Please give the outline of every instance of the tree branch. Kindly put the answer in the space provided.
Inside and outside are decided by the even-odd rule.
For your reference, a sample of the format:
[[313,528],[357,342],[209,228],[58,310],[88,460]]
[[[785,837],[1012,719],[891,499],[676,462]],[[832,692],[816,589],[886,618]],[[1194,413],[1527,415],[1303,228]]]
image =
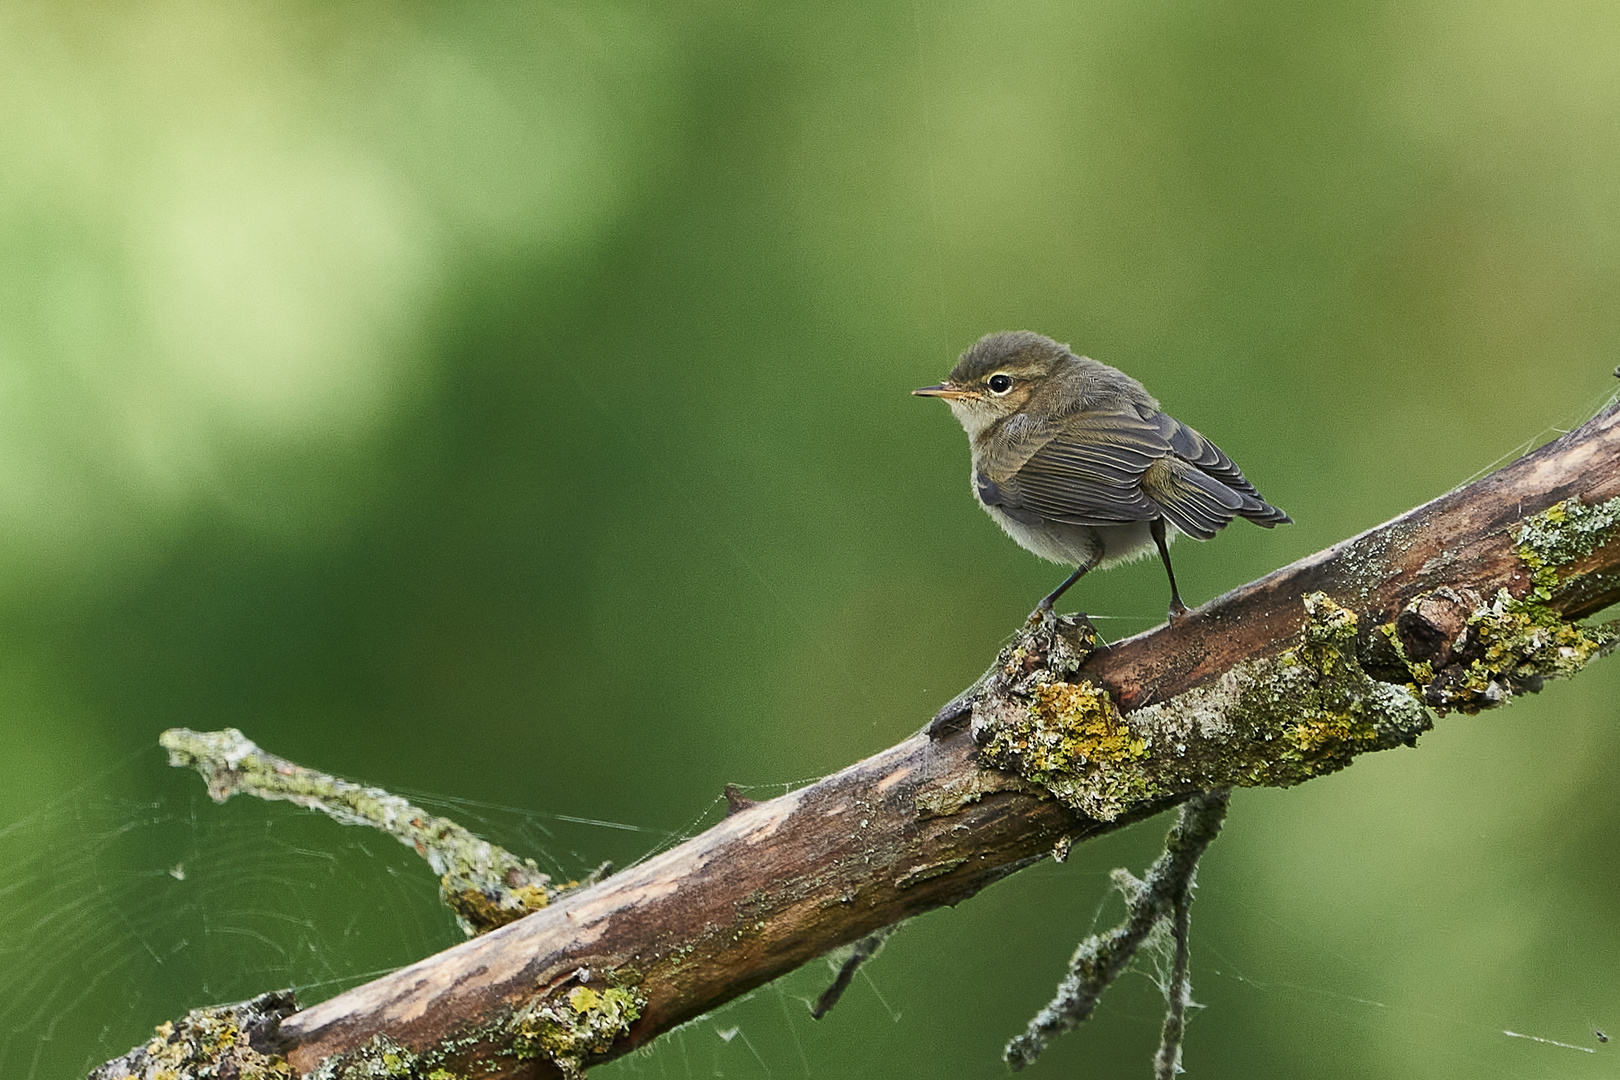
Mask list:
[[285,1018],[268,1041],[299,1072],[338,1076],[337,1057],[379,1044],[414,1055],[419,1072],[532,1077],[567,1074],[622,1053],[810,960],[920,912],[959,901],[1054,849],[1147,817],[1201,792],[1228,786],[1289,785],[1342,767],[1361,752],[1411,743],[1432,722],[1427,709],[1477,711],[1574,671],[1615,643],[1615,629],[1575,623],[1620,598],[1620,419],[1612,407],[1591,423],[1488,477],[1219,598],[1179,621],[1089,655],[1067,647],[1074,625],[1046,623],[1027,629],[956,709],[936,738],[922,733],[802,790],[737,810],[705,834],[497,930]]
[[325,814],[343,824],[367,825],[389,834],[421,855],[440,879],[440,896],[468,937],[491,930],[548,905],[572,889],[595,883],[611,869],[605,863],[581,882],[556,884],[531,859],[521,858],[472,834],[455,822],[431,814],[382,789],[359,785],[266,753],[236,729],[205,733],[177,727],[164,732],[158,742],[169,751],[172,766],[193,768],[201,774],[215,803],[242,792],[267,800],[285,800]]

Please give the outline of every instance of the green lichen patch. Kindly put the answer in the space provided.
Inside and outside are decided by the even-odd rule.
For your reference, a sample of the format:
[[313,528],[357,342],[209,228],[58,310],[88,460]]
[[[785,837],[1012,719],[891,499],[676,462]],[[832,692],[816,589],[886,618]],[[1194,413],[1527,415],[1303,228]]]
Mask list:
[[[1362,667],[1357,649],[1358,616],[1322,593],[1313,593],[1304,599],[1306,619],[1299,643],[1273,659],[1242,666],[1231,681],[1226,719],[1238,738],[1228,764],[1236,767],[1229,782],[1244,785],[1287,786],[1343,768],[1361,753],[1407,744],[1432,725],[1428,713],[1409,691],[1371,678]],[[1266,746],[1246,764],[1242,747]]]
[[980,746],[981,763],[1012,772],[1053,792],[1059,799],[1101,820],[1110,820],[1146,793],[1139,772],[1125,766],[1147,758],[1146,743],[1125,724],[1107,692],[1087,681],[1072,683],[1051,676],[1032,681],[1023,709],[1002,710],[1005,720],[985,730]]
[[[1146,755],[1146,747],[1127,728],[1106,691],[1086,681],[1071,681],[1101,641],[1085,616],[1046,616],[1033,620],[998,656],[996,662],[957,703],[971,707],[971,728],[982,765],[1032,784],[1091,816],[1107,821],[1148,796],[1138,771],[1129,766]],[[921,815],[952,813],[991,790],[1003,790],[1007,785],[999,782],[982,790],[939,791],[917,801]]]
[[1575,498],[1570,498],[1526,520],[1514,538],[1521,557],[1549,566],[1564,565],[1589,555],[1599,547],[1620,536],[1620,497],[1615,497],[1598,504],[1588,505]]
[[[1416,689],[1433,708],[1471,713],[1508,702],[1514,695],[1538,691],[1546,679],[1569,676],[1620,641],[1620,623],[1589,626],[1565,618],[1551,605],[1584,583],[1583,575],[1564,569],[1620,538],[1620,496],[1591,506],[1571,497],[1526,520],[1515,533],[1515,554],[1533,576],[1529,594],[1517,599],[1503,589],[1487,601],[1472,593],[1459,634],[1433,656],[1410,656],[1395,625],[1381,627]],[[1400,616],[1422,629],[1421,608],[1435,592],[1414,599]],[[1442,636],[1451,637],[1457,629],[1454,623]]]
[[1380,626],[1372,642],[1384,652],[1377,671],[1388,679],[1405,679],[1407,688],[1436,710],[1472,713],[1506,703],[1516,695],[1539,691],[1546,679],[1570,676],[1620,642],[1620,622],[1591,626],[1563,617],[1554,607],[1538,600],[1539,590],[1520,600],[1501,588],[1489,601],[1472,591],[1443,588],[1414,597],[1391,623]]
[[[422,1060],[412,1050],[383,1034],[377,1034],[359,1047],[347,1053],[327,1058],[306,1076],[304,1080],[418,1080],[425,1075],[418,1070]],[[435,1069],[438,1074],[454,1077],[445,1069]],[[432,1073],[428,1073],[425,1080],[434,1080]]]
[[1378,748],[1380,711],[1366,707],[1378,701],[1377,684],[1362,671],[1356,651],[1357,615],[1320,592],[1305,597],[1306,622],[1300,644],[1280,655],[1281,680],[1297,685],[1297,716],[1282,728],[1286,742],[1292,749],[1282,757],[1286,764],[1303,766],[1312,776],[1340,768],[1357,754]]
[[1521,525],[1515,536],[1517,556],[1534,574],[1533,599],[1543,601],[1551,600],[1562,584],[1557,568],[1567,565],[1589,555],[1600,547],[1620,538],[1620,496],[1589,506],[1576,498],[1567,499],[1528,519]]
[[1212,684],[1122,716],[1104,688],[1073,678],[1079,663],[1058,672],[1039,663],[1045,643],[1027,633],[1005,651],[973,706],[973,730],[982,763],[1038,784],[1067,805],[1098,820],[1108,820],[1179,794],[1228,786],[1287,786],[1344,767],[1359,753],[1412,743],[1433,721],[1414,693],[1371,677],[1359,662],[1357,614],[1318,592],[1303,599],[1304,618],[1298,640],[1277,656],[1241,663]]
[[587,986],[576,986],[570,990],[537,996],[514,1014],[506,1026],[513,1055],[521,1059],[543,1058],[555,1064],[567,1078],[583,1077],[586,1059],[607,1052],[616,1040],[626,1034],[647,1003],[635,987],[611,986],[600,990]]
[[1146,756],[1130,763],[1135,785],[1147,798],[1229,786],[1289,786],[1342,768],[1360,753],[1410,744],[1433,724],[1430,714],[1409,690],[1370,677],[1359,660],[1357,615],[1324,594],[1316,592],[1303,599],[1304,619],[1297,642],[1276,656],[1248,661],[1234,667],[1212,683],[1133,712],[1124,720],[1146,748]]
[[1493,599],[1469,617],[1465,641],[1454,662],[1440,671],[1422,688],[1426,699],[1436,707],[1472,713],[1507,702],[1516,694],[1539,691],[1545,679],[1570,676],[1620,642],[1620,622],[1591,627],[1565,619],[1553,609],[1537,601],[1516,599],[1501,589]]
[[284,1058],[257,1048],[252,1044],[298,1007],[292,991],[278,991],[241,1003],[189,1011],[183,1021],[159,1024],[151,1041],[92,1071],[88,1080],[198,1080],[234,1077],[243,1080],[297,1080],[299,1073]]

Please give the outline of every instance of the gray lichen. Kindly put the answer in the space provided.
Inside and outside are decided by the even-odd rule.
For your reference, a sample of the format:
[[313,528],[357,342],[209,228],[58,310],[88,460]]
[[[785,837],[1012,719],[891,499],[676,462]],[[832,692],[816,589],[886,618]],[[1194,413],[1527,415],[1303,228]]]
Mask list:
[[195,768],[205,779],[210,796],[218,803],[239,792],[270,800],[285,800],[324,813],[343,824],[371,826],[388,833],[423,856],[440,879],[440,894],[468,936],[486,932],[543,907],[567,891],[598,879],[608,869],[605,865],[583,882],[556,884],[530,859],[519,857],[472,834],[453,820],[437,817],[380,788],[359,785],[268,754],[234,728],[203,733],[177,727],[164,732],[159,741],[169,752],[171,766]]
[[1516,551],[1521,561],[1536,574],[1535,599],[1550,600],[1560,584],[1556,569],[1585,557],[1620,536],[1620,496],[1594,505],[1586,505],[1576,498],[1567,499],[1526,520],[1515,534]]

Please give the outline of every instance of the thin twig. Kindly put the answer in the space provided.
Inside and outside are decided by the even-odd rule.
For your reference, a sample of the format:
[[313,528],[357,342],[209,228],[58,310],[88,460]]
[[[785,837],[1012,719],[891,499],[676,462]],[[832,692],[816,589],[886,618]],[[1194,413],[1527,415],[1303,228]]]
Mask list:
[[170,765],[196,769],[205,779],[210,796],[218,803],[239,792],[268,800],[285,800],[323,813],[343,824],[373,826],[417,851],[440,877],[441,896],[468,936],[484,933],[546,906],[564,892],[597,881],[612,868],[603,864],[584,881],[558,885],[530,859],[521,858],[473,834],[454,821],[433,815],[384,789],[357,784],[265,752],[235,728],[207,733],[178,728],[163,732],[159,743],[170,752]]
[[1172,1080],[1181,1070],[1181,1056],[1187,1013],[1191,1005],[1190,962],[1190,910],[1194,880],[1189,876],[1186,886],[1177,899],[1173,916],[1172,937],[1174,944],[1174,957],[1170,979],[1164,987],[1167,1010],[1161,1034],[1161,1045],[1155,1057],[1155,1080]]
[[1124,871],[1115,871],[1115,880],[1126,894],[1128,909],[1126,919],[1117,927],[1084,940],[1077,949],[1052,1001],[1031,1020],[1026,1032],[1008,1042],[1003,1057],[1016,1072],[1035,1061],[1053,1036],[1072,1030],[1091,1015],[1100,996],[1127,967],[1144,941],[1160,921],[1174,917],[1178,972],[1167,991],[1171,1001],[1156,1066],[1157,1076],[1168,1076],[1160,1062],[1169,1058],[1172,1069],[1179,1068],[1180,1042],[1190,990],[1186,980],[1186,911],[1199,858],[1218,833],[1227,811],[1230,789],[1195,795],[1182,806],[1166,841],[1166,849],[1140,882]]
[[825,1016],[837,1003],[850,984],[859,967],[878,953],[889,938],[899,927],[898,923],[882,929],[856,942],[842,964],[834,980],[819,997],[811,1009],[812,1018],[818,1020]]

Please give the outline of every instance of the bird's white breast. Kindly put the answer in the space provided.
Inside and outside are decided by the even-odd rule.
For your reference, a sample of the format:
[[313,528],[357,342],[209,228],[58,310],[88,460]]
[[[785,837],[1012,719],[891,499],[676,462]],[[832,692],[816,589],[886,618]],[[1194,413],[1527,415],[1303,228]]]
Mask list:
[[[1049,561],[1068,565],[1105,568],[1140,558],[1156,550],[1147,521],[1116,525],[1090,526],[1044,521],[1031,524],[1015,520],[999,508],[979,503],[1008,535],[1027,550]],[[1176,534],[1174,526],[1167,527],[1167,544]]]

